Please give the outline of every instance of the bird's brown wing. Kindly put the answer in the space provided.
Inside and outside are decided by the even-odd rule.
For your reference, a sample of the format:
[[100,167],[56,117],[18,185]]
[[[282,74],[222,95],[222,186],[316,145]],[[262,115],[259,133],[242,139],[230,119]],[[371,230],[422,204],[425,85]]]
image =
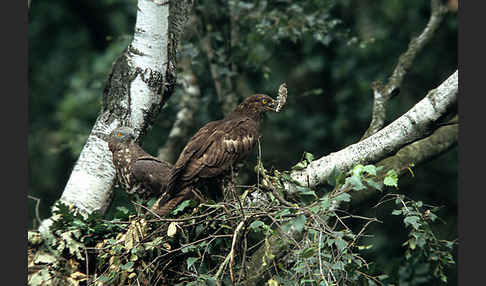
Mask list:
[[165,194],[175,194],[179,186],[177,185],[179,184],[178,180],[180,176],[185,169],[187,165],[197,152],[201,151],[207,143],[208,139],[214,130],[223,120],[210,122],[205,125],[194,135],[191,138],[184,148],[170,173],[168,182]]
[[198,132],[190,141],[185,148],[171,173],[169,183],[169,187],[177,187],[177,183],[182,187],[189,185],[195,178],[210,178],[219,175],[230,168],[236,162],[249,154],[258,138],[258,123],[252,119],[247,117],[241,117],[228,120],[222,120],[211,129]]
[[137,181],[142,183],[147,190],[154,194],[159,194],[163,188],[167,185],[169,175],[172,165],[166,161],[160,160],[152,156],[144,156],[139,158],[132,164],[132,173],[134,177]]

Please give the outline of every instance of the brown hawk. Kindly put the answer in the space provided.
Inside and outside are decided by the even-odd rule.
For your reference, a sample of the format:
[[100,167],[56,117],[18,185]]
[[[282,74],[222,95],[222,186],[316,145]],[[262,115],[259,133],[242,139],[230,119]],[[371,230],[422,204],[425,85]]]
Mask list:
[[118,181],[125,191],[131,194],[136,193],[143,196],[154,195],[158,194],[165,188],[172,165],[169,163],[152,156],[144,151],[135,141],[135,135],[132,129],[128,127],[118,127],[110,135],[108,144],[109,148],[112,153],[113,163],[115,167]]
[[266,95],[262,94],[256,94],[247,98],[222,120],[210,122],[201,128],[189,141],[183,150],[170,172],[167,187],[162,197],[158,203],[162,205],[170,199],[175,199],[181,196],[181,192],[187,196],[190,192],[187,189],[192,187],[201,180],[206,180],[220,176],[231,170],[232,166],[249,155],[260,136],[260,124],[264,111],[276,111],[277,101]]

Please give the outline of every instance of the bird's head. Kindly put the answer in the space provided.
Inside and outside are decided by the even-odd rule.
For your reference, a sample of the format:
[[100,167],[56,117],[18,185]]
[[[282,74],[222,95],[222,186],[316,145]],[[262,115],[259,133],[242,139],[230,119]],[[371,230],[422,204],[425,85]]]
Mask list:
[[111,132],[109,139],[109,146],[110,150],[114,150],[117,149],[117,146],[131,142],[136,138],[135,135],[134,130],[129,127],[122,126],[117,128]]
[[243,102],[238,105],[235,110],[236,112],[240,112],[254,114],[260,114],[266,111],[276,111],[277,103],[274,99],[267,95],[263,94],[256,94],[246,98]]

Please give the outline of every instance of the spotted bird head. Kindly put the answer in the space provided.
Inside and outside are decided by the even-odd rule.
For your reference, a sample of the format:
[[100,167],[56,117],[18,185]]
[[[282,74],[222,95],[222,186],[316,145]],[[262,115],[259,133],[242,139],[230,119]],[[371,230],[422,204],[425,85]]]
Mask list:
[[117,150],[121,148],[128,143],[133,141],[135,139],[135,135],[134,130],[128,127],[122,126],[123,127],[119,127],[112,131],[109,138],[109,149],[112,151]]
[[239,104],[235,111],[237,112],[241,112],[255,114],[260,114],[266,111],[276,111],[277,103],[274,99],[267,95],[263,94],[256,94],[246,98],[243,102]]

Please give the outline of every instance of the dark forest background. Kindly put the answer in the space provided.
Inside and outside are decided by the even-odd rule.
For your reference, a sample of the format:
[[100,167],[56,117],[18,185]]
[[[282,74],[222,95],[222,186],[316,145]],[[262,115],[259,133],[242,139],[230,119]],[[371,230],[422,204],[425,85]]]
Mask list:
[[[214,82],[210,76],[207,56],[199,47],[201,34],[211,36],[222,72],[232,72],[224,69],[228,61],[238,66],[236,79],[244,87],[243,94],[266,93],[274,97],[280,84],[286,81],[290,96],[284,113],[266,115],[263,132],[262,151],[265,167],[286,170],[300,160],[304,151],[314,154],[317,158],[340,149],[358,141],[369,124],[372,105],[371,83],[378,79],[385,81],[391,73],[400,54],[405,51],[411,38],[418,35],[426,25],[430,12],[429,1],[257,1],[212,1],[196,1],[193,13],[201,19],[193,23],[181,44],[179,56],[190,60],[201,90],[201,103],[198,107],[194,131],[208,121],[220,119],[223,115],[215,93]],[[135,23],[136,1],[92,0],[86,1],[33,1],[30,8],[28,32],[29,50],[28,80],[29,86],[29,106],[28,163],[29,195],[40,199],[39,211],[40,219],[50,216],[50,207],[61,194],[77,158],[101,107],[101,95],[113,62],[128,44]],[[450,12],[431,41],[418,56],[404,80],[399,95],[389,102],[387,121],[391,122],[409,109],[457,69],[457,13]],[[398,191],[415,200],[442,207],[439,214],[443,221],[435,225],[438,237],[449,240],[457,239],[457,147],[435,159],[414,169],[414,175],[400,178]],[[386,208],[372,208],[383,195],[376,195],[370,199],[353,203],[350,207],[354,212],[379,218],[384,223],[371,226],[368,232],[375,234],[374,247],[381,256],[372,258],[381,268],[394,267],[390,260],[406,251],[401,245],[407,236],[400,217],[392,216]],[[180,87],[166,105],[143,141],[143,147],[154,156],[165,142],[178,109],[177,103],[182,95]],[[229,57],[227,51],[228,21],[228,2],[240,15],[238,44]],[[36,225],[35,200],[29,199],[29,229]],[[248,184],[254,183],[256,176],[251,170],[256,159],[254,155],[247,163]],[[125,195],[118,191],[114,205],[130,204]],[[457,283],[454,268],[448,279],[451,286]],[[308,30],[300,26],[303,20]],[[205,30],[209,23],[213,30]],[[263,10],[256,9],[265,3]]]

